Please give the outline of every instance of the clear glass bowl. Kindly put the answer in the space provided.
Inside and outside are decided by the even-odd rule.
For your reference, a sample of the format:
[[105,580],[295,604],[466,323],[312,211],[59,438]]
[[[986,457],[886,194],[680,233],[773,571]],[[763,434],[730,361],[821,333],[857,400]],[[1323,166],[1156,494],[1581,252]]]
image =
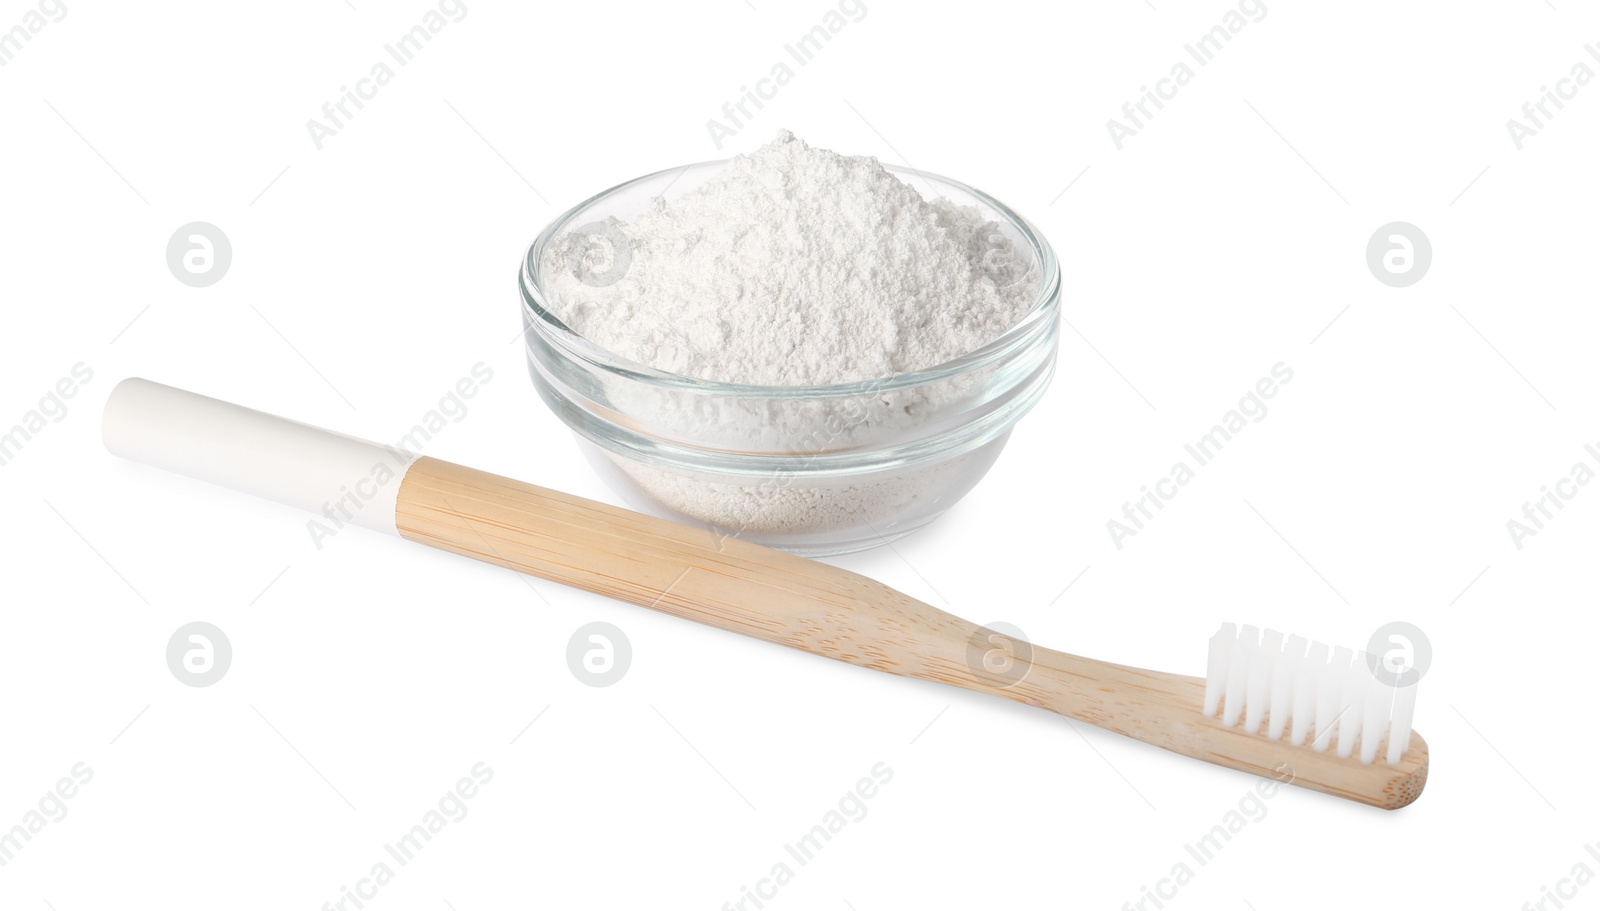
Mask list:
[[652,197],[685,192],[720,170],[726,162],[712,161],[646,175],[601,193],[555,219],[534,241],[521,264],[520,285],[530,375],[543,400],[571,428],[589,461],[633,509],[809,556],[841,554],[892,542],[930,523],[974,487],[994,463],[1017,421],[1038,401],[1052,376],[1058,339],[1060,283],[1057,261],[1048,243],[1025,219],[984,193],[947,178],[890,165],[889,169],[920,190],[980,209],[1039,276],[1037,300],[1016,327],[983,348],[936,367],[874,380],[822,386],[765,386],[717,382],[660,371],[604,351],[573,332],[551,312],[543,267],[546,249],[573,226],[638,216]]

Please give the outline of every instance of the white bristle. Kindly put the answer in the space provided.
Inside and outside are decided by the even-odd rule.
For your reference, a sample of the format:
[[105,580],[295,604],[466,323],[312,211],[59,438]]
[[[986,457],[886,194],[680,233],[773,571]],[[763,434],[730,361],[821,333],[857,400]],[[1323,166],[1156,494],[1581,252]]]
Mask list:
[[1281,652],[1282,634],[1268,629],[1264,635],[1259,646],[1253,650],[1249,657],[1245,707],[1245,729],[1247,733],[1259,733],[1265,715],[1270,694],[1270,678],[1276,652]]
[[1222,724],[1227,727],[1233,727],[1238,721],[1244,709],[1249,654],[1258,646],[1258,631],[1256,627],[1246,625],[1242,629],[1239,637],[1233,642],[1229,651],[1222,716]]
[[1346,661],[1340,661],[1342,652],[1348,659],[1348,666],[1343,672],[1342,693],[1339,702],[1338,730],[1336,741],[1337,756],[1348,759],[1353,753],[1356,739],[1360,729],[1362,711],[1361,706],[1365,680],[1370,676],[1357,655],[1347,648],[1335,647],[1335,663],[1343,666]]
[[[1314,654],[1307,655],[1309,641],[1299,636],[1291,636],[1288,645],[1289,651],[1298,656],[1295,661],[1293,684],[1293,699],[1291,715],[1290,743],[1295,746],[1303,746],[1306,742],[1307,734],[1313,720],[1313,713],[1316,676],[1315,664],[1317,660]],[[1321,660],[1326,661],[1325,653]]]
[[[1375,760],[1393,701],[1394,689],[1388,686],[1367,686],[1365,690],[1362,723],[1360,734],[1360,756],[1363,763],[1370,764]],[[1367,664],[1372,657],[1363,651],[1358,659],[1362,671],[1369,674],[1374,665]]]
[[1208,669],[1203,711],[1207,717],[1215,717],[1220,705],[1226,681],[1226,671],[1233,641],[1237,638],[1237,626],[1231,623],[1224,623],[1217,633],[1209,641]]
[[1375,762],[1381,750],[1388,765],[1399,764],[1409,747],[1417,685],[1396,687],[1374,670],[1373,657],[1342,646],[1330,649],[1327,645],[1248,625],[1224,624],[1209,642],[1205,694],[1202,710],[1207,717],[1217,718],[1228,728],[1243,722],[1245,732],[1282,740],[1287,730],[1290,743],[1323,752],[1331,748],[1342,758],[1357,756],[1363,764]]
[[1313,655],[1320,653],[1320,662],[1317,668],[1315,685],[1317,690],[1313,740],[1313,749],[1319,753],[1327,750],[1336,725],[1340,690],[1335,681],[1342,681],[1340,670],[1331,662],[1329,647],[1321,643],[1313,644]]
[[1270,636],[1275,637],[1279,651],[1274,655],[1270,688],[1270,703],[1268,709],[1268,724],[1266,733],[1269,739],[1277,740],[1281,738],[1287,722],[1290,701],[1292,694],[1296,657],[1292,651],[1285,650],[1283,644],[1284,639],[1282,633],[1270,632]]
[[1387,763],[1391,765],[1398,764],[1409,747],[1417,688],[1414,684],[1396,689],[1386,756]]

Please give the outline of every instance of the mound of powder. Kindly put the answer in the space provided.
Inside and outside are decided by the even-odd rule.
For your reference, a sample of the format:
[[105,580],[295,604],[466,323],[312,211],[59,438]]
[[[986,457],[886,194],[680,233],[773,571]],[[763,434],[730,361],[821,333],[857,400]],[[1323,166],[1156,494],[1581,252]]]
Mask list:
[[555,243],[549,247],[544,265],[554,314],[577,333],[610,352],[664,371],[717,381],[770,385],[814,385],[866,380],[932,367],[975,350],[1005,333],[1026,314],[1038,290],[1038,275],[1018,264],[1028,262],[978,209],[924,196],[870,157],[853,157],[811,147],[785,130],[753,154],[734,157],[719,174],[671,199],[657,197],[631,222],[608,220],[604,234],[624,250],[586,243]]

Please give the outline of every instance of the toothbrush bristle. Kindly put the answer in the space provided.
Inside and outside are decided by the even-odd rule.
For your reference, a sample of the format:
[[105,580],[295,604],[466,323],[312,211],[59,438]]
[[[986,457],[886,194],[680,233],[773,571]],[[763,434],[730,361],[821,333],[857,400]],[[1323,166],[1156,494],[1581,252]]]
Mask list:
[[1356,756],[1366,765],[1376,761],[1382,745],[1386,764],[1399,764],[1409,746],[1417,683],[1398,686],[1375,671],[1377,665],[1369,654],[1342,647],[1333,648],[1275,631],[1227,623],[1210,639],[1203,713],[1230,728],[1242,723],[1245,732],[1282,740],[1287,732],[1289,743],[1322,752],[1332,749],[1342,758]]

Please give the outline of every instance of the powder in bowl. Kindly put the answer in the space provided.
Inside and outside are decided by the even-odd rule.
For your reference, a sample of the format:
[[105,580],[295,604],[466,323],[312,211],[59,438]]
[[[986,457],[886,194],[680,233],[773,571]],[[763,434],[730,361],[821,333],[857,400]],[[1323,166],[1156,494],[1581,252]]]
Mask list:
[[811,147],[785,130],[749,156],[734,157],[718,175],[671,200],[658,196],[632,221],[609,219],[602,227],[608,243],[590,243],[594,226],[585,226],[546,248],[552,312],[573,331],[609,352],[666,372],[723,382],[783,386],[832,384],[874,379],[933,367],[982,347],[1014,326],[1036,300],[1039,277],[981,211],[940,198],[929,200],[870,157],[850,157]]

